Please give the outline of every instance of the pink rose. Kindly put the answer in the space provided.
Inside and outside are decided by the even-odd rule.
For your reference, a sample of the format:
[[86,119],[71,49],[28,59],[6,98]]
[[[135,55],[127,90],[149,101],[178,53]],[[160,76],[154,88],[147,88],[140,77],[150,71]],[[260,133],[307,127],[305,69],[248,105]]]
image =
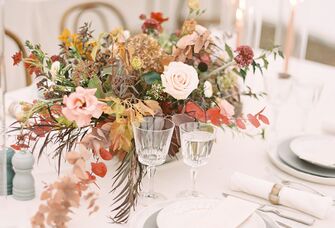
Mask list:
[[222,99],[218,98],[217,101],[218,105],[220,108],[220,114],[221,114],[228,117],[232,117],[235,113],[234,108],[234,106],[232,105],[224,99]]
[[63,103],[66,107],[62,107],[62,112],[67,119],[71,121],[75,121],[78,127],[82,127],[90,124],[91,118],[99,118],[102,114],[102,108],[104,105],[104,103],[99,101],[98,100],[95,95],[96,89],[85,89],[81,87],[77,87],[75,92],[72,93],[68,96],[64,96]]

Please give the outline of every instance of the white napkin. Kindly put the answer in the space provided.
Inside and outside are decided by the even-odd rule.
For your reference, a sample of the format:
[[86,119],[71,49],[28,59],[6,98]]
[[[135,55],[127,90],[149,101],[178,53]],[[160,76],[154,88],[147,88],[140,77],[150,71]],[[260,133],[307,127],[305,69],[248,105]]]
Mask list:
[[[310,193],[294,189],[287,187],[283,187],[279,194],[279,202],[280,204],[309,214],[321,219],[325,218],[328,212],[332,205],[333,200],[329,197],[325,197]],[[234,173],[231,178],[231,188],[236,191],[244,192],[267,200],[270,193],[274,184],[270,182],[260,179],[243,174],[239,173]]]
[[238,228],[261,228],[255,224],[250,225],[251,221],[249,219],[260,205],[233,197],[228,197],[222,200],[204,199],[189,199],[182,201],[178,201],[162,209],[158,215],[157,220],[157,225],[161,228],[184,228],[188,227],[197,228]]
[[[229,196],[206,216],[205,215],[204,221],[206,221],[205,227],[210,228],[208,227],[215,228],[219,227],[232,228],[240,227],[242,228],[247,226],[242,225],[259,207],[260,205],[233,197]],[[250,226],[247,228],[251,228]]]

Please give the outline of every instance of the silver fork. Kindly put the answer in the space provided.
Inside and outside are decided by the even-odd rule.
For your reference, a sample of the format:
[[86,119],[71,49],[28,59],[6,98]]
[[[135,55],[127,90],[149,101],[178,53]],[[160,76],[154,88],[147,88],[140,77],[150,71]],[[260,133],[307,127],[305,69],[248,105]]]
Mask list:
[[275,214],[280,217],[303,224],[308,226],[312,226],[314,223],[315,221],[316,220],[308,216],[304,215],[301,214],[300,216],[304,217],[302,218],[298,218],[297,216],[293,216],[292,213],[286,212],[279,210],[271,205],[263,204],[238,196],[222,192],[222,194],[225,198],[229,196],[239,198],[243,200],[258,204],[261,206],[256,210],[258,210],[265,213],[271,213]]

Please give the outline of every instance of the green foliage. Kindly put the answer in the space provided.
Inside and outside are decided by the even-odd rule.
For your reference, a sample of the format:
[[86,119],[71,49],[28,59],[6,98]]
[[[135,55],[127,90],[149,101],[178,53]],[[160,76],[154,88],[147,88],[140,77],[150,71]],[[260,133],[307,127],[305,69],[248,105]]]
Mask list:
[[145,82],[149,85],[151,85],[155,83],[156,82],[160,82],[161,80],[160,74],[159,74],[156,72],[150,72],[148,73],[147,73],[142,76]]
[[225,45],[225,50],[227,53],[230,59],[231,60],[232,60],[234,56],[233,57],[233,52],[231,48],[231,47],[226,44]]
[[101,82],[99,78],[95,75],[89,80],[88,84],[88,88],[96,88],[97,90],[95,96],[96,94],[96,97],[100,99],[100,98],[104,98],[105,96],[104,92],[103,91]]

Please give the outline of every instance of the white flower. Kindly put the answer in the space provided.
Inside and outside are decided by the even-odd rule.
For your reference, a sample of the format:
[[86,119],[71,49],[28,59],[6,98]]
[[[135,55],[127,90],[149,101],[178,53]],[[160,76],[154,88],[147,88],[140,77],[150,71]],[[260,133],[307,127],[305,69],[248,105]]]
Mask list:
[[186,99],[198,86],[199,81],[197,72],[194,67],[188,65],[181,62],[171,62],[165,69],[165,70],[161,76],[162,83],[165,92],[169,94],[177,100]]
[[51,77],[52,75],[52,80],[56,80],[55,79],[60,69],[60,62],[58,61],[54,61],[56,62],[52,63],[50,71]]
[[213,93],[213,90],[212,85],[209,81],[205,81],[204,86],[204,93],[205,97],[209,98],[212,97]]

